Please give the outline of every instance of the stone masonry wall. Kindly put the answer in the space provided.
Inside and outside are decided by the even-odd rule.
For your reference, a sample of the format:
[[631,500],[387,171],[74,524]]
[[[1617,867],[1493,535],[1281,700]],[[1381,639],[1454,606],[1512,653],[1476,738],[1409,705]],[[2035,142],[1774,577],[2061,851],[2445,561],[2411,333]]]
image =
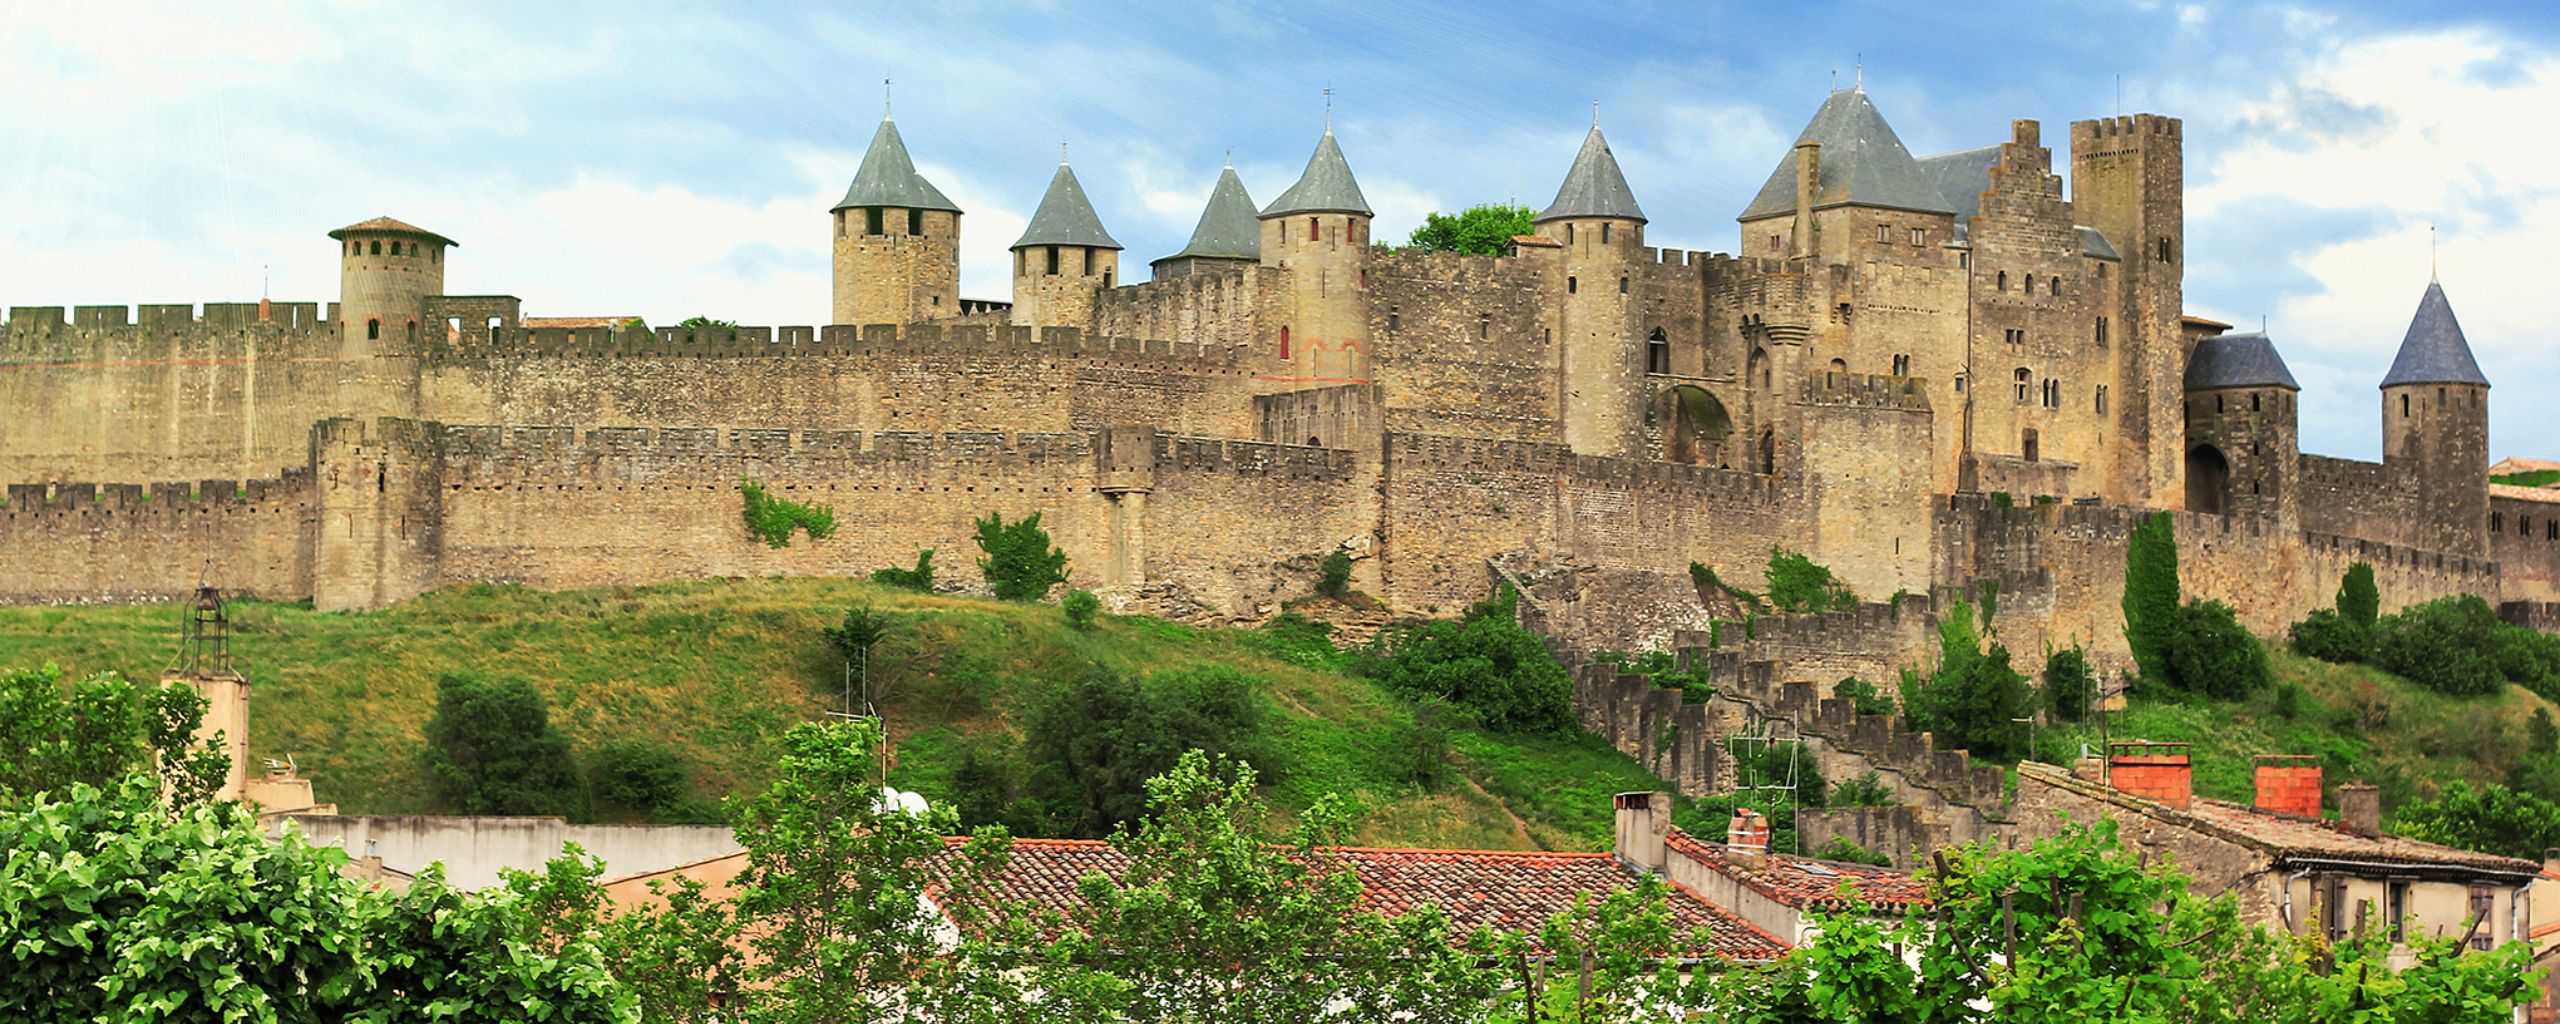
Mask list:
[[279,477],[247,481],[217,480],[140,485],[71,483],[10,485],[0,509],[0,605],[150,601],[186,597],[204,580],[262,599],[295,600],[310,595],[315,494],[310,471],[298,467]]

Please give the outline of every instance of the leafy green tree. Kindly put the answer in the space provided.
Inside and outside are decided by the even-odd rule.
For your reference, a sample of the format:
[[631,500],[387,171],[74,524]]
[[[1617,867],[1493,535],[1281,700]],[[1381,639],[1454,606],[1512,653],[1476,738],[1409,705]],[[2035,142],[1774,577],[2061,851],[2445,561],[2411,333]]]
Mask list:
[[1411,698],[1436,697],[1469,714],[1486,727],[1501,731],[1558,732],[1574,727],[1571,682],[1540,639],[1517,621],[1518,592],[1506,584],[1496,596],[1470,606],[1458,621],[1440,620],[1398,628],[1381,635],[1378,647],[1360,661],[1360,672]]
[[2044,695],[2046,707],[2057,721],[2078,723],[2087,717],[2095,701],[2096,683],[2088,665],[2085,650],[2075,645],[2049,651],[2043,673]]
[[2495,694],[2511,681],[2507,673],[2510,626],[2501,621],[2481,597],[2465,594],[2440,598],[2405,609],[2381,620],[2375,635],[2373,664],[2441,693],[2468,696]]
[[2413,801],[2401,807],[2394,818],[2396,828],[2406,836],[2449,846],[2539,861],[2547,848],[2560,847],[2560,803],[2494,783],[2474,787],[2458,779],[2448,783],[2435,800]]
[[1269,700],[1264,681],[1229,668],[1211,667],[1188,671],[1159,673],[1142,681],[1097,668],[1040,692],[1027,712],[1024,758],[1030,772],[1022,788],[1049,807],[1054,826],[1070,836],[1099,837],[1136,818],[1147,807],[1149,779],[1173,769],[1186,750],[1205,750],[1221,758],[1270,764],[1272,760],[1263,730]]
[[982,554],[977,564],[998,600],[1033,601],[1043,598],[1054,586],[1068,582],[1067,555],[1052,545],[1050,535],[1040,527],[1041,513],[1035,512],[1011,524],[1006,524],[998,511],[976,521],[976,543]]
[[933,591],[935,573],[933,563],[934,549],[927,548],[919,550],[914,568],[883,567],[874,571],[870,578],[872,582],[918,592],[929,593]]
[[2344,575],[2334,602],[2336,610],[2348,623],[2362,630],[2370,631],[2378,625],[2380,601],[2372,565],[2360,561],[2352,564]]
[[1972,605],[1959,600],[1939,624],[1940,656],[1938,667],[1925,677],[1906,669],[1902,689],[1906,719],[1913,728],[1933,733],[1985,761],[2012,762],[2028,754],[2025,720],[2035,712],[2035,696],[2025,677],[2012,667],[2010,652],[1996,641],[1987,643],[1975,624]]
[[2375,630],[2360,629],[2335,609],[2312,609],[2305,618],[2289,627],[2288,634],[2292,648],[2303,656],[2334,663],[2353,663],[2370,659]]
[[551,814],[583,816],[582,794],[569,741],[549,720],[546,703],[529,682],[518,678],[487,682],[449,674],[439,680],[437,709],[425,728],[425,760],[442,802],[466,814],[520,815]]
[[[840,624],[823,630],[826,640],[847,660],[850,677],[858,678],[866,700],[871,692],[868,671],[871,652],[900,628],[898,616],[877,610],[867,602],[849,608]],[[849,684],[842,703],[847,714],[855,712]],[[929,561],[930,550],[923,557]],[[895,572],[900,570],[880,570],[884,572]]]
[[636,812],[658,823],[701,823],[717,819],[711,809],[691,795],[687,768],[674,749],[662,743],[637,739],[608,742],[589,758],[593,795],[610,805]]
[[0,751],[10,752],[0,758],[0,808],[19,805],[38,793],[83,784],[102,788],[127,775],[138,773],[156,776],[180,802],[207,799],[218,789],[230,765],[220,743],[195,747],[193,733],[201,725],[207,702],[192,687],[181,685],[139,687],[112,672],[94,675],[64,686],[59,669],[49,664],[40,669],[13,669],[0,673]]
[[1017,906],[1009,940],[1038,950],[1028,988],[1040,994],[1040,1018],[1063,1021],[1209,1021],[1288,1024],[1320,1019],[1445,1021],[1477,1018],[1502,981],[1500,973],[1482,962],[1493,950],[1490,936],[1457,935],[1438,908],[1421,908],[1392,918],[1362,907],[1361,883],[1331,847],[1348,838],[1351,815],[1339,797],[1323,796],[1282,834],[1265,831],[1274,814],[1257,796],[1253,767],[1189,751],[1148,787],[1148,813],[1110,840],[1129,862],[1121,878],[1088,875],[1079,885],[1081,901],[1067,907]]
[[710,328],[735,330],[740,325],[734,321],[712,318],[700,315],[696,315],[680,321],[677,325],[680,329],[690,332]]
[[1833,696],[1851,700],[1858,715],[1893,715],[1897,709],[1896,701],[1890,696],[1884,695],[1874,683],[1858,677],[1852,676],[1840,679],[1833,687]]
[[1521,205],[1491,204],[1471,207],[1454,216],[1435,212],[1427,214],[1424,223],[1412,232],[1407,246],[1414,249],[1493,255],[1508,254],[1515,236],[1533,234],[1536,211]]
[[2244,698],[2271,684],[2272,674],[2266,651],[2255,636],[2237,622],[2235,611],[2217,600],[2191,601],[2180,609],[2169,651],[2169,679],[2178,687],[2226,701]]
[[2180,598],[2176,543],[2171,517],[2165,512],[2155,512],[2134,529],[2128,544],[2125,587],[2121,605],[2126,622],[2125,635],[2134,661],[2145,678],[2165,682],[2169,674],[2168,654],[2177,626]]
[[705,883],[680,875],[648,885],[653,899],[615,905],[598,883],[605,863],[572,843],[540,873],[501,869],[502,882],[541,927],[541,948],[549,955],[584,940],[600,953],[608,971],[634,995],[643,1020],[656,1024],[711,1024],[729,1020],[721,1008],[737,999],[743,971],[738,921],[728,901],[710,898]]
[[1061,599],[1061,612],[1069,626],[1080,631],[1091,629],[1100,610],[1100,601],[1091,591],[1079,588],[1068,591]]
[[1813,613],[1854,609],[1858,603],[1856,595],[1846,584],[1835,577],[1829,568],[1812,561],[1808,556],[1772,546],[1765,574],[1768,601],[1779,611],[1789,613]]

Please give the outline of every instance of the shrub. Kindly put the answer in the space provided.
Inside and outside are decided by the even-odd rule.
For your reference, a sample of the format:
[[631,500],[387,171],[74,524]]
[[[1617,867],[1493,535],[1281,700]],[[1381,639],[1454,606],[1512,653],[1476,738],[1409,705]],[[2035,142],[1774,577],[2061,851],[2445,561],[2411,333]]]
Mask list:
[[1048,806],[1050,815],[1068,835],[1098,838],[1136,817],[1146,807],[1146,781],[1169,770],[1186,750],[1196,749],[1249,762],[1265,772],[1278,768],[1262,730],[1268,701],[1264,680],[1222,666],[1158,674],[1139,681],[1097,668],[1039,692],[1028,710],[1024,754],[1030,772],[1024,788],[1028,797]]
[[1319,578],[1316,588],[1318,594],[1325,597],[1338,599],[1346,596],[1349,591],[1349,581],[1352,570],[1352,561],[1347,552],[1335,550],[1322,560],[1319,567]]
[[2096,686],[2083,649],[2077,645],[2049,651],[2042,674],[2044,702],[2056,721],[2077,722],[2086,718],[2095,700]]
[[1914,729],[1931,732],[1985,761],[2010,763],[2027,754],[2028,732],[2023,721],[2034,712],[2034,696],[2025,677],[2011,666],[2010,652],[1996,641],[1986,646],[1975,625],[1972,605],[1959,600],[1940,624],[1940,663],[1926,678],[1911,670],[1904,670],[1902,692],[1906,719]]
[[1516,622],[1517,591],[1505,584],[1497,596],[1470,606],[1458,621],[1441,620],[1396,628],[1380,635],[1378,645],[1359,663],[1362,673],[1409,697],[1443,699],[1491,730],[1554,733],[1572,728],[1571,683],[1540,640]]
[[799,503],[773,496],[761,483],[751,479],[741,479],[739,486],[743,501],[742,516],[749,533],[770,547],[778,549],[788,546],[794,529],[806,533],[813,541],[829,538],[835,531],[834,511],[826,505]]
[[2154,681],[2166,681],[2169,675],[2168,650],[2179,621],[2180,590],[2175,539],[2169,514],[2161,511],[2149,517],[2133,532],[2128,545],[2125,587],[2121,603],[2125,621],[2125,634],[2133,660],[2144,677]]
[[1893,715],[1897,709],[1893,698],[1883,695],[1875,684],[1858,677],[1852,676],[1843,678],[1836,683],[1832,691],[1833,696],[1851,699],[1855,705],[1856,713],[1860,715]]
[[702,823],[716,819],[716,808],[690,795],[687,772],[679,755],[667,745],[639,740],[624,740],[606,744],[592,755],[590,771],[594,795],[607,804],[638,813],[657,823]]
[[2288,682],[2278,684],[2274,694],[2275,711],[2280,717],[2290,720],[2299,718],[2304,708],[2306,693],[2299,685]]
[[1245,635],[1248,642],[1300,667],[1318,669],[1334,667],[1344,660],[1344,654],[1336,649],[1331,638],[1335,628],[1331,624],[1306,618],[1293,612],[1283,612]]
[[425,760],[442,802],[461,813],[485,815],[585,815],[569,740],[548,720],[547,705],[529,682],[519,679],[485,682],[449,674],[438,681],[437,709],[425,727]]
[[1791,613],[1821,612],[1852,609],[1858,604],[1856,595],[1826,567],[1812,561],[1805,555],[1772,546],[1765,574],[1768,601],[1779,611]]
[[1891,858],[1883,854],[1869,850],[1843,836],[1833,836],[1810,855],[1817,859],[1876,866],[1891,866]]
[[1411,720],[1391,727],[1386,734],[1380,748],[1387,777],[1429,790],[1437,787],[1447,776],[1451,748],[1448,724],[1453,709],[1444,701],[1425,699],[1415,703]]
[[2508,629],[2480,597],[2465,594],[2445,597],[2411,607],[2380,621],[2374,639],[2373,660],[2378,667],[2442,693],[2470,696],[2496,693],[2509,681],[2504,656]]
[[2170,681],[2180,688],[2223,700],[2239,700],[2270,684],[2272,675],[2266,651],[2256,638],[2237,622],[2233,609],[2217,600],[2191,601],[2180,609],[2168,651]]
[[2350,625],[2369,634],[2378,624],[2380,602],[2372,566],[2360,561],[2351,565],[2343,577],[2340,588],[2334,599],[2335,610]]
[[915,565],[912,569],[902,569],[894,566],[881,568],[874,571],[870,578],[873,582],[902,589],[928,593],[933,591],[935,571],[933,564],[934,549],[921,549],[918,553]]
[[1871,770],[1842,783],[1829,793],[1828,806],[1839,807],[1892,806],[1895,802],[1893,792],[1882,782],[1878,773]]
[[1078,630],[1090,630],[1100,609],[1100,601],[1091,591],[1078,588],[1066,592],[1061,601],[1061,609],[1068,626]]
[[1030,601],[1044,597],[1052,587],[1067,582],[1066,555],[1051,544],[1050,535],[1040,527],[1041,513],[1035,512],[1009,525],[998,512],[976,521],[976,542],[983,555],[977,562],[994,595],[1001,600]]
[[2303,620],[2292,625],[2288,631],[2292,648],[2303,656],[2334,663],[2353,663],[2368,660],[2373,642],[2373,630],[2359,628],[2347,617],[2334,609],[2314,609]]

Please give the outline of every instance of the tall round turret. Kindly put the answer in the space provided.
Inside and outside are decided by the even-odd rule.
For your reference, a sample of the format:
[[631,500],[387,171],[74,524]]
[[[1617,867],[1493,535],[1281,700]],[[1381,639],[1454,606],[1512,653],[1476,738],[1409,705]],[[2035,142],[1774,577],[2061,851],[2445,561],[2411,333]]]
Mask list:
[[884,117],[844,198],[831,210],[833,257],[832,322],[840,324],[905,323],[958,315],[960,209],[917,172],[893,120]]
[[1264,377],[1309,384],[1365,383],[1368,379],[1368,328],[1365,267],[1372,213],[1328,125],[1299,180],[1260,213],[1259,257],[1264,265],[1288,269],[1286,306],[1276,336],[1262,340],[1264,358],[1277,369]]
[[352,353],[414,347],[418,340],[426,298],[444,294],[444,253],[458,244],[443,236],[385,216],[340,228],[327,233],[340,244],[341,274],[339,313],[343,349]]
[[2183,466],[2187,510],[2224,515],[2271,515],[2290,520],[2298,511],[2299,456],[2297,399],[2300,387],[2272,343],[2263,333],[2205,335],[2197,340],[2183,379],[2186,451]]
[[1013,290],[1012,323],[1036,327],[1067,326],[1090,329],[1097,295],[1117,284],[1117,260],[1122,247],[1108,234],[1062,153],[1062,159],[1041,202],[1022,235],[1013,246]]
[[2485,555],[2488,514],[2487,473],[2487,395],[2490,385],[2478,365],[2440,284],[2431,281],[2388,373],[2382,382],[2384,462],[2397,487],[2416,497],[2413,543],[2440,551]]
[[1562,292],[1552,311],[1554,335],[1560,348],[1564,390],[1562,414],[1566,444],[1578,453],[1629,455],[1639,436],[1640,373],[1672,374],[1674,345],[1666,331],[1658,340],[1632,320],[1631,276],[1646,220],[1601,132],[1595,122],[1552,203],[1534,219],[1537,234],[1563,246],[1562,279],[1547,282],[1551,292]]

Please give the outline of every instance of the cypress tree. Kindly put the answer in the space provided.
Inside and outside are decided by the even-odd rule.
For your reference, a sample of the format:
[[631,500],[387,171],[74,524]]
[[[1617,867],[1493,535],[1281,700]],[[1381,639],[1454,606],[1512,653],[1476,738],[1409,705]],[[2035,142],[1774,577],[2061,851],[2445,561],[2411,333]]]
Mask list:
[[2156,512],[2135,529],[2128,544],[2125,587],[2122,602],[2128,648],[2143,676],[2151,681],[2167,680],[2169,672],[2168,653],[2179,620],[2180,598],[2176,546],[2170,516],[2165,512]]
[[2368,635],[2375,629],[2378,621],[2379,597],[2372,566],[2360,561],[2353,564],[2346,573],[2335,599],[2335,605],[2340,615],[2359,630]]

